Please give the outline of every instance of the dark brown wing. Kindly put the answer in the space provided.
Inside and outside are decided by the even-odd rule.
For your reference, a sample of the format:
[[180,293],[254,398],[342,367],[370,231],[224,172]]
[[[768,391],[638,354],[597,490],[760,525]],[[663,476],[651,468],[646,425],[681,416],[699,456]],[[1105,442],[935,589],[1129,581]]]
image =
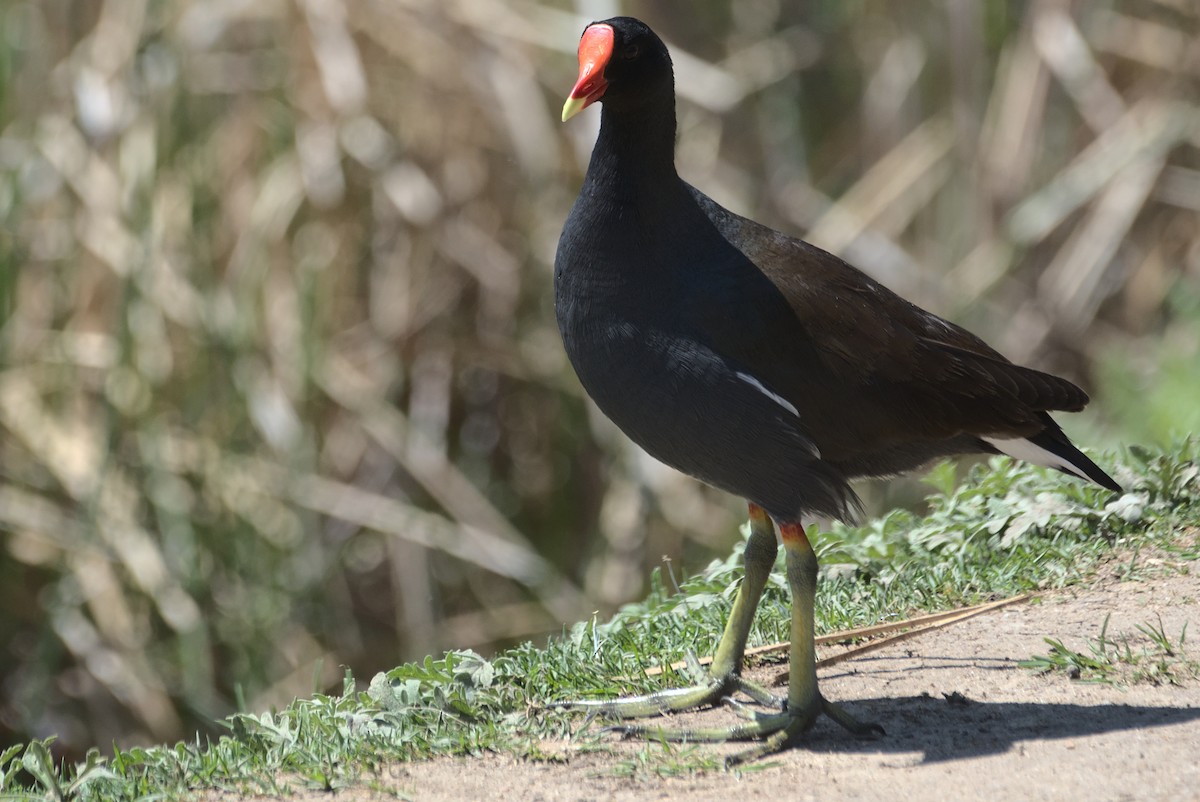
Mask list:
[[1028,436],[1043,430],[1045,410],[1078,411],[1088,402],[1087,394],[1065,379],[1014,364],[972,333],[909,302],[835,256],[809,244],[733,214],[693,189],[698,202],[722,235],[746,255],[783,293],[823,362],[828,375],[851,388],[851,395],[869,408],[858,413],[870,417],[886,443],[888,431],[918,439],[952,438],[962,434]]

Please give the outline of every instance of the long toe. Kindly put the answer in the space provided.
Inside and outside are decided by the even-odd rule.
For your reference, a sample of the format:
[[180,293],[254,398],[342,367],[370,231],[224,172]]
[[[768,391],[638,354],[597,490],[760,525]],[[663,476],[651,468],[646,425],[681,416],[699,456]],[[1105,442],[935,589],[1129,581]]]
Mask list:
[[882,726],[873,722],[860,722],[840,706],[821,697],[821,712],[845,729],[855,735],[862,738],[875,738],[884,737],[886,733]]
[[609,700],[578,700],[553,703],[554,708],[583,711],[612,718],[628,719],[643,718],[691,710],[714,705],[727,695],[731,679],[714,677],[702,683],[689,687],[659,691],[655,693]]

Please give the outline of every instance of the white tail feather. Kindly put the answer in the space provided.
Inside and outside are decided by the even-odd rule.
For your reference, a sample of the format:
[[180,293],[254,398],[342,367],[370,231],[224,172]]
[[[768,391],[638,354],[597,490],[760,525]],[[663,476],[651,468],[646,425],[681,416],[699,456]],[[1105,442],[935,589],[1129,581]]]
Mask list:
[[1090,477],[1072,463],[1060,456],[1024,438],[1010,438],[983,437],[982,439],[990,444],[1001,452],[1011,457],[1042,466],[1063,470],[1081,478],[1090,481]]

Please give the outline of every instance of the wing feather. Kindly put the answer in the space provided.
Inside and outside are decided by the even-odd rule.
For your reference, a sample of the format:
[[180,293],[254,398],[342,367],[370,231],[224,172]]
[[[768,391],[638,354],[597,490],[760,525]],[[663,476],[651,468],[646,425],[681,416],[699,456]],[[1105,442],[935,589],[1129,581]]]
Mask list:
[[[824,381],[842,384],[848,392],[838,397],[853,398],[867,407],[858,413],[872,418],[874,441],[886,443],[888,429],[933,439],[958,437],[963,434],[1027,437],[1043,430],[1046,410],[1078,411],[1089,401],[1086,393],[1068,380],[1012,363],[976,335],[909,302],[834,255],[734,214],[693,188],[693,196],[722,235],[760,269],[780,291],[795,313],[792,336],[803,341],[822,363]],[[804,398],[806,377],[784,376],[789,366],[770,364],[773,348],[765,347],[757,364],[753,355],[741,354],[755,375],[771,381],[771,388],[800,409],[801,416],[809,415]]]

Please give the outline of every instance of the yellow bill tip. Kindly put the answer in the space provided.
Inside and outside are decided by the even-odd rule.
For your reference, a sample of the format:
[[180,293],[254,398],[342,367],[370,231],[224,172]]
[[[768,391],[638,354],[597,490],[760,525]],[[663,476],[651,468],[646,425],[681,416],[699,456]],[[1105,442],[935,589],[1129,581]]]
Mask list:
[[588,103],[587,97],[569,97],[564,104],[561,119],[564,123],[580,112]]

